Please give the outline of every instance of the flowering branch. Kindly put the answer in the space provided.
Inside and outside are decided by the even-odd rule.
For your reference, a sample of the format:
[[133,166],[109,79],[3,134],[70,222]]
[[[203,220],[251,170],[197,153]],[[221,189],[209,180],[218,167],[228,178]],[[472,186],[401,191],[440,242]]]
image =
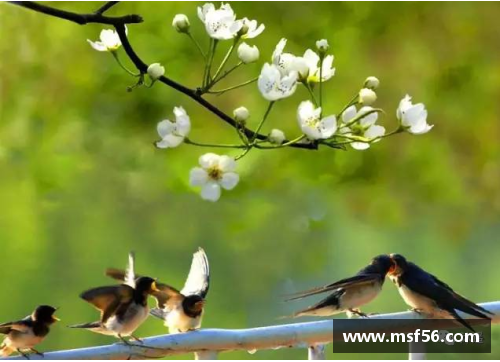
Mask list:
[[[217,90],[211,88],[240,67],[258,61],[260,53],[256,45],[248,45],[245,41],[256,37],[264,31],[265,26],[247,18],[238,19],[229,4],[222,4],[218,9],[210,2],[198,8],[198,15],[210,39],[209,50],[205,53],[190,31],[190,20],[185,14],[176,14],[171,25],[179,33],[187,35],[204,58],[204,70],[201,85],[196,88],[189,88],[165,76],[165,68],[159,63],[146,64],[136,53],[129,41],[126,25],[144,21],[139,15],[129,15],[118,17],[108,17],[103,14],[118,3],[111,0],[91,14],[79,14],[32,2],[13,2],[16,5],[82,25],[90,23],[111,24],[115,30],[108,29],[102,30],[98,41],[88,41],[96,51],[110,52],[121,67],[130,75],[139,79],[128,90],[143,86],[149,88],[157,82],[162,83],[192,99],[235,129],[241,143],[235,144],[223,144],[196,142],[188,138],[191,128],[191,119],[182,106],[173,107],[174,120],[165,119],[157,124],[157,132],[162,139],[155,143],[158,148],[174,148],[184,143],[200,147],[240,149],[241,153],[235,157],[206,153],[199,158],[200,167],[192,168],[190,176],[190,185],[200,186],[202,199],[218,201],[222,189],[231,190],[239,183],[239,176],[235,171],[237,162],[253,149],[268,150],[289,147],[316,150],[322,145],[336,149],[344,149],[349,146],[356,150],[365,150],[381,140],[398,133],[407,132],[415,135],[427,133],[434,126],[427,124],[427,111],[422,103],[413,105],[408,95],[400,101],[396,114],[399,126],[387,134],[385,127],[377,124],[379,114],[386,114],[382,109],[370,107],[378,99],[375,91],[379,85],[379,79],[368,76],[359,92],[337,113],[325,112],[325,82],[335,75],[334,56],[328,53],[329,46],[326,39],[317,40],[316,51],[308,48],[301,57],[285,52],[286,38],[281,39],[274,51],[270,62],[263,65],[259,76],[242,83]],[[232,117],[202,97],[207,94],[222,94],[249,85],[255,82],[261,94],[269,103],[264,115],[254,130],[246,126],[250,113],[244,106],[234,109]],[[261,133],[274,105],[280,100],[293,96],[297,88],[305,86],[310,98],[299,103],[297,111],[298,128],[302,132],[290,140],[286,139],[284,132],[274,128],[267,134]],[[121,63],[117,52],[120,46],[140,73],[135,74]],[[221,43],[228,40],[232,41],[219,65],[213,64]],[[236,64],[225,70],[236,52],[238,60]],[[212,76],[212,66],[215,71]]]
[[[99,12],[102,8],[91,14],[82,14],[56,9],[46,5],[28,1],[21,2],[10,2],[14,5],[20,6],[38,12],[82,25],[90,23],[97,23],[114,26],[124,49],[127,55],[141,74],[146,74],[148,67],[137,54],[132,47],[127,37],[125,25],[130,24],[143,22],[142,17],[134,14],[118,17],[108,17]],[[163,75],[157,80],[186,95],[214,114],[222,120],[235,128],[239,127],[237,121],[203,98],[202,97],[199,90],[193,90],[178,83]],[[266,140],[268,135],[258,134],[247,128],[243,128],[242,131],[246,137],[251,138],[255,137],[262,140]],[[313,144],[295,145],[291,147],[307,149],[317,149],[317,145]],[[112,5],[105,4],[105,10],[109,9]]]

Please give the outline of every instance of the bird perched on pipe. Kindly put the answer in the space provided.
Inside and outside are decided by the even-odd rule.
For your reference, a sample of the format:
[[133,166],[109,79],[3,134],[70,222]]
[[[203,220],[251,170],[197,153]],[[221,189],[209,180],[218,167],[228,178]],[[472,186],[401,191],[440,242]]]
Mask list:
[[80,297],[91,304],[99,310],[101,314],[99,321],[68,326],[71,328],[80,328],[89,330],[93,332],[117,337],[126,344],[131,344],[124,337],[130,337],[140,342],[140,339],[133,335],[134,331],[148,318],[149,308],[147,302],[148,296],[159,291],[153,278],[147,277],[143,277],[135,278],[135,273],[134,268],[135,260],[134,253],[129,253],[129,263],[124,284],[94,288],[83,292]]
[[[157,282],[158,291],[153,294],[157,301],[157,307],[151,310],[150,314],[164,321],[165,326],[167,326],[170,333],[180,333],[198,329],[201,327],[202,318],[204,311],[204,307],[209,288],[210,276],[208,259],[204,250],[200,248],[193,255],[191,266],[189,273],[183,288],[179,290],[169,285],[163,283]],[[126,276],[126,272],[119,269],[107,269],[106,274],[111,277],[118,280],[123,280]]]
[[345,312],[350,316],[357,315],[365,318],[367,315],[361,312],[360,307],[370,302],[377,297],[381,290],[385,280],[386,275],[393,264],[388,255],[379,255],[372,259],[371,263],[362,269],[352,277],[340,280],[328,285],[297,293],[291,296],[287,301],[295,300],[311,296],[328,292],[333,292],[322,300],[317,303],[302,310],[296,312],[290,317],[311,316],[329,316]]
[[462,325],[470,330],[474,331],[470,324],[456,312],[460,311],[482,319],[490,320],[493,313],[467,299],[454,291],[450,286],[440,280],[435,276],[425,271],[415,264],[406,260],[406,258],[398,254],[391,254],[390,256],[394,265],[389,272],[389,277],[397,287],[400,294],[403,299],[415,312],[424,314],[430,317],[437,318],[453,318]]
[[44,355],[35,349],[36,345],[43,341],[50,331],[50,326],[60,320],[54,314],[57,308],[46,305],[40,305],[31,314],[21,320],[10,322],[0,324],[0,333],[7,335],[0,346],[0,356],[5,357],[16,351],[26,358],[29,359],[25,352],[27,351],[41,355]]

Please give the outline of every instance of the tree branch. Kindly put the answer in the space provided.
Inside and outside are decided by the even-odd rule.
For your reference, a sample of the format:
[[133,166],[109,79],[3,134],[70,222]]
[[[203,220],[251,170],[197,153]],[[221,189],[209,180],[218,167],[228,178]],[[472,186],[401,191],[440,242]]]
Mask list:
[[95,14],[102,14],[108,10],[112,7],[119,3],[119,1],[108,1],[101,7],[96,11],[95,10]]
[[101,14],[115,4],[110,5],[101,12],[99,12],[88,14],[79,14],[54,8],[41,4],[30,1],[10,1],[11,4],[23,7],[38,12],[55,17],[73,22],[82,25],[93,23],[106,24],[115,26],[121,24],[131,24],[144,22],[141,16],[135,14],[118,17],[109,17]]
[[[142,73],[147,73],[148,66],[138,55],[134,50],[131,45],[126,34],[125,25],[133,23],[141,23],[143,20],[141,16],[135,14],[118,17],[109,17],[102,14],[117,3],[115,2],[108,2],[94,13],[90,14],[80,14],[63,10],[56,9],[45,5],[29,1],[22,2],[11,2],[12,4],[51,16],[70,21],[82,25],[93,23],[105,24],[114,26],[120,38],[124,50],[137,69]],[[230,125],[234,128],[240,128],[249,139],[258,139],[263,140],[267,139],[267,135],[256,133],[250,129],[245,127],[241,128],[237,121],[203,98],[198,91],[186,87],[163,75],[159,81],[176,90],[186,95]],[[318,143],[312,143],[308,144],[293,144],[289,147],[307,149],[318,149]]]

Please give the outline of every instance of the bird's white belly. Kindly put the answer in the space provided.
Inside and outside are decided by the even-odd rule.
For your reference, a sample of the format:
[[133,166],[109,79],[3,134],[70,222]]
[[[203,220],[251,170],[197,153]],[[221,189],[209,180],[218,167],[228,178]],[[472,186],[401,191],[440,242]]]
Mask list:
[[186,315],[183,311],[180,305],[173,309],[168,311],[165,319],[165,326],[169,327],[169,332],[172,334],[186,332],[191,330],[200,329],[202,316],[196,318],[192,318]]
[[136,305],[132,305],[127,311],[123,319],[126,320],[126,324],[120,321],[114,316],[108,319],[105,325],[106,329],[122,336],[129,336],[144,322],[147,317],[149,312],[149,308]]
[[360,307],[370,302],[375,298],[376,298],[381,290],[381,284],[375,282],[369,285],[362,285],[358,287],[354,287],[346,288],[345,293],[341,296],[340,301],[340,309],[346,310],[351,309],[355,309]]
[[17,349],[17,348],[22,349],[27,349],[32,348],[38,344],[43,340],[43,337],[35,336],[31,329],[24,331],[12,331],[9,335],[4,341],[3,343],[10,348]]
[[407,287],[403,283],[398,289],[401,296],[406,303],[406,304],[415,309],[417,309],[429,314],[435,313],[437,307],[434,301],[413,291]]

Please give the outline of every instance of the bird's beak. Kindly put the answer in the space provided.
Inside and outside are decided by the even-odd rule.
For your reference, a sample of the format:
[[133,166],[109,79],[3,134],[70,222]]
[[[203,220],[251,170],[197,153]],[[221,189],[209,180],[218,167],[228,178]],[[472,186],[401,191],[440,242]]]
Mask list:
[[160,292],[160,291],[157,286],[156,281],[153,281],[152,285],[151,283],[151,288],[153,292]]
[[392,256],[392,254],[391,253],[390,257],[392,264],[390,268],[389,269],[388,274],[392,275],[396,273],[398,268],[398,267]]
[[52,318],[55,322],[60,321],[60,318],[57,317],[53,315]]

